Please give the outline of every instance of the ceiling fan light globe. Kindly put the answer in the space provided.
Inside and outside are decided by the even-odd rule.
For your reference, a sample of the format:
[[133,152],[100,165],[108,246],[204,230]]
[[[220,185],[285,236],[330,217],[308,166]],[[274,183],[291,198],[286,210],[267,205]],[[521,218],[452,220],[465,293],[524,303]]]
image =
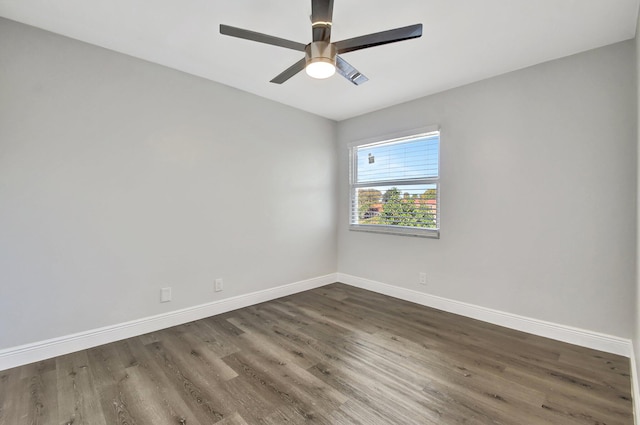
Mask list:
[[318,79],[325,79],[330,77],[334,75],[336,70],[335,66],[332,62],[328,60],[326,61],[322,58],[318,58],[306,64],[305,70],[308,75],[313,78]]

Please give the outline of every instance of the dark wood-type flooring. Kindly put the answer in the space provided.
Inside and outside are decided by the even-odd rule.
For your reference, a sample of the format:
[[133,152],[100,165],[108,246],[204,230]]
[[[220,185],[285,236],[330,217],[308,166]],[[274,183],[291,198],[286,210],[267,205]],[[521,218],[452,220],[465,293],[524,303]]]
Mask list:
[[633,424],[628,359],[535,336],[446,313],[341,284],[331,285],[176,327],[17,368],[0,372],[0,424],[13,425],[31,424],[226,425],[255,424],[520,424]]

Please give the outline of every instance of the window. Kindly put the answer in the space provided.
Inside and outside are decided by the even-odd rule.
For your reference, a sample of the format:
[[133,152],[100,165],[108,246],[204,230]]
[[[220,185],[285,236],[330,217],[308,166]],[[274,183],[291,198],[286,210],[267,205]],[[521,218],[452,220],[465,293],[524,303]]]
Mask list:
[[351,147],[350,184],[351,200],[350,229],[355,230],[429,237],[439,237],[439,148],[440,134],[439,130],[430,129],[382,141],[357,143]]

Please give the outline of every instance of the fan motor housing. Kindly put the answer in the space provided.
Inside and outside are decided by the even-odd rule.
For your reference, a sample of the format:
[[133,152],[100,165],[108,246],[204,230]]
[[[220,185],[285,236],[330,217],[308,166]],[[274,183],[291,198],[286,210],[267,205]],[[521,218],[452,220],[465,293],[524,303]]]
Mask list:
[[307,65],[312,62],[326,62],[331,64],[335,66],[336,64],[337,49],[333,44],[323,41],[315,41],[317,42],[312,42],[305,47],[305,57]]

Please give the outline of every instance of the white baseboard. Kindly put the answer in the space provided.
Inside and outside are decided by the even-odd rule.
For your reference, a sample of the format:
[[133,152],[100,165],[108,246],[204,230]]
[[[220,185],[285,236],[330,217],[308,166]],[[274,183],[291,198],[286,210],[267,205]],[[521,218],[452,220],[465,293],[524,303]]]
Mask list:
[[628,357],[632,355],[632,345],[631,340],[581,329],[526,317],[474,305],[387,284],[342,273],[337,273],[338,281],[346,284],[408,301],[498,325],[525,332],[581,346]]
[[573,344],[629,357],[631,358],[634,404],[638,405],[635,411],[640,412],[640,390],[633,349],[631,340],[521,316],[449,299],[342,273],[334,273],[323,276],[217,301],[167,313],[88,331],[6,349],[0,351],[0,371],[65,354],[136,336],[241,308],[326,285],[337,281],[357,287],[441,310],[480,320],[513,329]]
[[11,348],[0,350],[0,370],[7,369],[97,346],[182,324],[256,304],[326,285],[337,281],[335,273],[323,276],[217,301],[119,324]]
[[640,416],[640,383],[638,375],[638,371],[636,362],[635,349],[633,344],[631,344],[630,365],[631,363],[631,386],[632,396],[634,415],[634,423],[639,425],[640,421],[639,414]]

